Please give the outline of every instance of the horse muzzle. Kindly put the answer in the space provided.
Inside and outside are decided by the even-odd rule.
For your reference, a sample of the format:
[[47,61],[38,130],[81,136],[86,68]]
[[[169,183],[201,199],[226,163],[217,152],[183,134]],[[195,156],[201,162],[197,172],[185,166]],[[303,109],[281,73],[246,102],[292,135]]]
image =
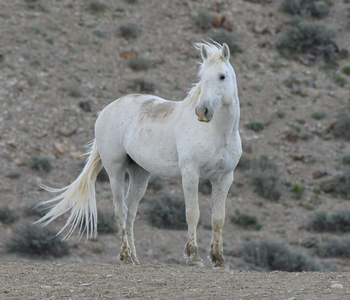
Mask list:
[[198,121],[203,122],[207,122],[207,123],[211,121],[213,116],[214,111],[209,107],[202,106],[198,106],[195,108],[195,112],[198,118]]

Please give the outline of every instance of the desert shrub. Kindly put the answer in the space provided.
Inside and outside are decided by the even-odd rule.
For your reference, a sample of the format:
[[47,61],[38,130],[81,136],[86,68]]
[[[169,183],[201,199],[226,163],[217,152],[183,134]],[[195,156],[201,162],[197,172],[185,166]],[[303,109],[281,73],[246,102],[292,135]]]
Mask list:
[[213,27],[213,23],[215,19],[215,17],[211,14],[205,11],[201,10],[202,11],[199,11],[197,16],[195,19],[195,25],[196,25],[203,30],[206,31],[212,28]]
[[321,1],[317,0],[283,0],[281,3],[280,10],[287,13],[295,15],[311,16],[321,18],[327,16],[330,10],[330,6],[326,0]]
[[108,212],[98,211],[97,222],[97,230],[99,234],[103,234],[114,233],[118,231],[116,224],[115,213],[113,212]]
[[88,5],[88,10],[92,12],[93,13],[99,13],[104,12],[107,8],[108,7],[104,4],[96,1],[92,2]]
[[268,199],[273,201],[277,201],[281,196],[280,187],[280,175],[277,170],[277,167],[273,161],[269,159],[266,155],[261,155],[258,160],[253,161],[253,166],[251,170],[250,177],[251,181],[255,186],[255,191],[263,198]]
[[39,204],[33,204],[26,206],[24,209],[24,215],[27,216],[36,216],[41,218],[42,217],[47,213],[48,213],[50,209],[49,207],[37,206]]
[[119,28],[119,32],[121,36],[127,39],[136,38],[139,36],[139,30],[136,24],[132,23],[127,23],[129,24],[121,25]]
[[53,45],[54,43],[54,39],[52,38],[47,38],[46,41],[48,44]]
[[315,111],[317,112],[313,112],[311,116],[312,116],[313,119],[319,120],[324,118],[325,116],[325,112],[323,111]]
[[199,188],[198,188],[200,192],[206,195],[209,194],[211,194],[212,190],[212,186],[210,180],[208,179],[200,179],[199,182]]
[[280,118],[285,118],[286,114],[287,113],[283,110],[281,109],[277,109],[279,110],[276,112],[277,117]]
[[162,182],[161,177],[158,175],[152,175],[149,180],[148,184],[147,189],[152,189],[154,191],[158,191],[162,190],[164,186]]
[[335,42],[333,40],[336,34],[331,30],[327,29],[324,25],[309,23],[300,23],[295,26],[292,26],[288,28],[285,34],[281,37],[277,43],[277,46],[281,52],[287,55],[290,55],[294,53],[308,53],[315,56],[322,56],[326,62],[333,62],[338,58],[338,54],[336,52]]
[[308,140],[312,138],[312,134],[306,132],[302,132],[299,137],[303,140],[307,141]]
[[140,57],[136,56],[136,57],[131,58],[128,64],[131,69],[135,71],[137,71],[148,70],[150,67],[151,69],[151,62],[147,59]]
[[317,160],[317,158],[311,155],[307,155],[306,157],[305,155],[304,162],[307,164],[312,164],[316,162]]
[[275,270],[291,272],[312,271],[318,271],[323,270],[321,266],[312,260],[303,255],[296,253],[290,251],[285,244],[267,240],[259,243],[254,241],[248,242],[243,245],[242,254],[243,259],[249,264],[250,269],[261,271],[271,271]]
[[316,211],[312,216],[309,223],[309,228],[314,231],[319,232],[350,232],[350,210],[344,210],[338,212],[329,214],[325,211]]
[[337,119],[333,129],[334,133],[335,136],[339,138],[343,138],[347,140],[350,140],[350,115],[346,113],[341,113],[337,115]]
[[143,78],[137,78],[139,79],[134,79],[128,86],[128,87],[137,92],[152,92],[155,90],[155,86],[154,83],[148,81]]
[[293,185],[293,191],[295,195],[295,196],[297,199],[301,199],[302,196],[305,190],[305,186],[302,186],[296,183],[296,184]]
[[186,230],[187,228],[186,215],[185,202],[183,198],[166,195],[164,195],[159,199],[154,199],[149,201],[150,203],[148,210],[146,212],[148,215],[153,226],[160,228],[182,230]]
[[350,76],[350,66],[347,66],[342,69],[343,74]]
[[261,122],[256,121],[252,121],[246,125],[247,128],[256,132],[258,132],[264,129],[264,124]]
[[335,193],[340,195],[342,198],[346,199],[350,199],[350,170],[344,172],[343,173],[338,175],[334,178],[335,186]]
[[348,154],[349,155],[344,155],[342,158],[342,162],[345,164],[350,164],[350,155]]
[[5,206],[4,207],[0,207],[0,222],[4,224],[11,224],[15,222],[19,217],[13,209],[12,211],[9,207]]
[[350,239],[348,238],[344,239],[338,238],[330,238],[329,240],[318,245],[315,252],[318,256],[323,257],[335,257],[346,258],[350,258]]
[[220,44],[221,46],[224,42],[225,43],[227,44],[229,48],[231,53],[242,53],[243,51],[242,47],[239,44],[237,40],[231,32],[227,31],[221,28],[211,32],[210,37],[212,40]]
[[34,156],[30,159],[29,165],[31,168],[39,170],[41,172],[48,172],[53,168],[51,162],[50,158],[46,157]]
[[24,254],[35,255],[52,255],[58,257],[65,255],[69,253],[68,245],[60,240],[60,238],[55,230],[49,227],[43,227],[35,225],[27,224],[15,229],[12,236],[6,244],[6,250],[9,252],[16,252]]
[[98,29],[97,29],[92,32],[96,37],[103,38],[105,37],[105,33],[102,31]]
[[337,84],[342,87],[344,87],[347,82],[346,79],[338,74],[334,74],[333,78],[336,84]]
[[259,230],[261,229],[261,225],[258,224],[257,217],[250,215],[242,213],[238,210],[236,210],[234,216],[231,216],[231,222],[234,224],[244,228],[254,228],[255,230]]
[[248,155],[243,153],[238,163],[237,168],[244,170],[246,170],[250,168],[252,163],[252,158]]
[[67,88],[68,94],[69,96],[74,98],[78,98],[82,97],[82,95],[79,89],[76,87],[70,86],[72,87]]

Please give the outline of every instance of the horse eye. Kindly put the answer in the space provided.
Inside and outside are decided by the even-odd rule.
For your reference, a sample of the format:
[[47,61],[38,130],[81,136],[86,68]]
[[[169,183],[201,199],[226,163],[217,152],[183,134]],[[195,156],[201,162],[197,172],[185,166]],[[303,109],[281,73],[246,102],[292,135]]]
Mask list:
[[220,75],[220,80],[224,80],[225,79],[225,75],[221,74],[223,75]]

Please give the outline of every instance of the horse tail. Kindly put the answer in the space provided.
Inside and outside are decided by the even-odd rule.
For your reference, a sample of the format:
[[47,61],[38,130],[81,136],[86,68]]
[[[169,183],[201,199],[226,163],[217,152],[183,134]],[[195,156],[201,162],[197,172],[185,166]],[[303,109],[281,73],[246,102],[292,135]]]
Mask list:
[[97,148],[96,141],[92,141],[90,150],[87,154],[89,155],[87,159],[85,167],[77,179],[69,185],[61,189],[55,189],[41,185],[42,188],[50,192],[60,192],[61,194],[47,201],[38,204],[41,205],[58,201],[58,203],[53,205],[51,210],[48,213],[35,223],[41,223],[45,226],[53,221],[63,214],[70,210],[71,210],[70,215],[64,227],[57,233],[60,234],[65,228],[69,227],[69,231],[63,239],[69,238],[77,227],[79,228],[79,237],[80,239],[86,229],[87,237],[96,238],[97,232],[97,213],[95,193],[95,181],[98,174],[101,169],[102,165],[101,159]]

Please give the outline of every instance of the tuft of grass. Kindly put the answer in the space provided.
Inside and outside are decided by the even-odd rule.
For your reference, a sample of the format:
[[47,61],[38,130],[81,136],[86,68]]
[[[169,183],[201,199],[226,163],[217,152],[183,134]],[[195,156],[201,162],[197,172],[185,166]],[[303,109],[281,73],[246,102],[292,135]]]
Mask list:
[[240,45],[234,35],[230,32],[222,28],[219,29],[215,30],[213,30],[210,35],[210,38],[215,41],[221,45],[225,42],[227,44],[229,48],[231,53],[242,53],[243,51],[242,47]]
[[210,180],[208,179],[200,179],[199,181],[199,185],[198,189],[201,193],[206,195],[211,194],[212,190],[212,186]]
[[308,156],[305,156],[304,162],[307,164],[312,164],[316,162],[317,160],[317,158],[311,155],[306,155]]
[[185,202],[183,198],[166,195],[164,195],[159,199],[154,199],[150,201],[150,205],[147,211],[146,211],[153,226],[166,229],[185,230],[187,229],[186,215]]
[[345,154],[342,158],[342,163],[346,164],[350,164],[350,154],[346,155]]
[[147,70],[151,68],[152,65],[150,61],[147,59],[141,57],[135,56],[137,57],[132,57],[129,61],[128,65],[132,70],[137,71]]
[[262,122],[252,121],[246,125],[247,128],[256,132],[258,132],[264,129],[264,124]]
[[302,196],[305,190],[305,186],[302,186],[296,183],[293,186],[293,191],[297,199],[301,199]]
[[202,29],[202,30],[206,31],[210,30],[213,26],[213,22],[215,21],[215,17],[211,14],[205,11],[201,10],[202,11],[199,11],[196,18],[195,19],[195,25]]
[[12,210],[7,206],[3,206],[5,207],[0,207],[0,222],[7,225],[10,224],[14,223],[19,217],[14,210]]
[[347,113],[341,113],[337,115],[337,119],[333,129],[334,133],[335,136],[339,138],[343,138],[347,140],[350,140],[350,115]]
[[329,257],[331,257],[350,258],[350,239],[348,238],[342,238],[344,239],[334,237],[329,239],[329,240],[318,245],[315,252],[319,256],[324,258]]
[[47,38],[46,41],[48,43],[51,45],[54,45],[54,39],[52,38]]
[[147,189],[152,189],[154,191],[159,191],[163,189],[164,187],[163,183],[162,182],[161,177],[158,175],[152,175],[149,180],[148,184]]
[[350,210],[343,210],[338,212],[328,214],[326,211],[316,211],[312,216],[309,223],[309,228],[314,231],[319,232],[350,232]]
[[336,84],[342,87],[344,87],[347,83],[346,79],[338,74],[334,74],[333,78]]
[[36,216],[41,218],[42,217],[49,212],[50,208],[48,207],[38,206],[38,208],[36,203],[34,204],[29,205],[24,208],[24,214],[27,216]]
[[148,81],[143,78],[137,78],[139,79],[135,79],[127,86],[130,88],[134,91],[137,92],[152,92],[155,90],[155,86],[154,83]]
[[96,1],[91,2],[88,6],[88,10],[93,13],[100,13],[104,12],[107,8],[108,7],[104,4]]
[[51,162],[50,158],[46,157],[37,156],[33,156],[30,161],[29,164],[30,167],[34,169],[38,170],[43,173],[44,172],[48,173],[53,168]]
[[255,190],[261,197],[269,200],[276,201],[280,198],[281,194],[280,189],[280,175],[278,172],[277,167],[273,161],[269,159],[266,155],[261,155],[258,160],[254,160],[250,175],[250,179],[254,186],[255,186]]
[[258,92],[261,92],[263,88],[261,85],[255,85],[251,87],[253,88],[253,89]]
[[118,231],[116,224],[116,221],[114,212],[108,212],[98,211],[97,222],[97,230],[99,234],[105,234],[114,233]]
[[242,253],[242,257],[249,265],[250,269],[261,271],[274,271],[274,270],[291,272],[312,271],[321,271],[322,267],[312,260],[301,254],[295,253],[289,250],[285,244],[267,240],[259,242],[252,241],[248,242],[243,245]]
[[253,228],[256,230],[260,230],[262,225],[258,224],[257,217],[255,216],[250,215],[242,213],[238,210],[235,211],[235,216],[231,216],[231,222],[234,224],[244,228]]
[[328,29],[323,25],[311,23],[300,23],[295,26],[289,27],[284,35],[278,40],[277,45],[278,48],[282,54],[291,55],[295,53],[307,53],[316,56],[323,56],[324,60],[329,63],[333,62],[338,59],[338,55],[336,51],[335,43],[333,39],[335,38],[335,32]]
[[119,27],[119,31],[120,35],[126,39],[133,39],[138,37],[139,35],[139,30],[136,24],[132,23],[127,23],[129,24],[122,25]]
[[350,76],[350,66],[347,66],[342,69],[343,74]]
[[280,10],[287,13],[294,15],[309,16],[320,18],[322,18],[328,15],[330,10],[330,6],[332,6],[332,4],[327,0],[320,1],[318,0],[282,0],[280,7]]
[[283,110],[281,109],[277,109],[279,110],[276,112],[277,117],[283,119],[281,118],[285,118],[286,114],[287,113]]
[[58,257],[63,256],[69,254],[69,250],[68,246],[65,242],[61,242],[60,238],[55,230],[49,227],[43,227],[35,225],[28,224],[15,228],[12,237],[6,242],[6,248],[7,252],[15,252],[23,254],[36,255],[41,255],[45,256],[50,255]]
[[319,120],[324,118],[325,116],[325,112],[323,111],[316,111],[312,113],[311,117],[314,119]]
[[302,132],[300,135],[300,137],[301,139],[306,141],[312,138],[314,136],[311,134],[306,132]]

